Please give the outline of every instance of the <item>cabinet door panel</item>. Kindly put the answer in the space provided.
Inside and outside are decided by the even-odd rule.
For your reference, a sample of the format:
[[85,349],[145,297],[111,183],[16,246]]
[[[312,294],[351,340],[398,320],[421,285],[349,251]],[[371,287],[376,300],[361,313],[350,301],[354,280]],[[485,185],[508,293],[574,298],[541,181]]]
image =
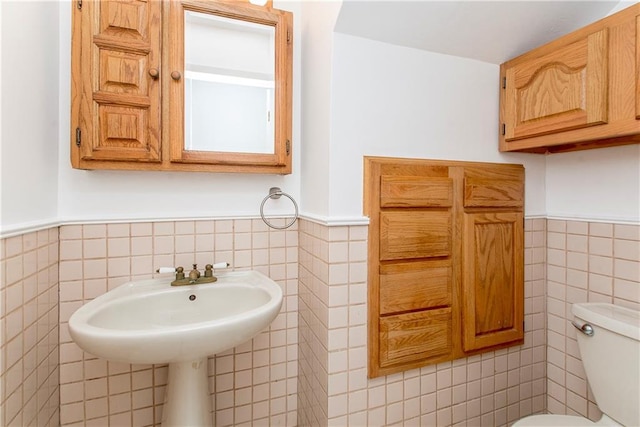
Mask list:
[[453,181],[449,178],[444,178],[413,176],[381,176],[381,196],[380,206],[385,208],[392,207],[448,207],[452,206],[453,194]]
[[100,4],[100,27],[99,34],[107,36],[113,36],[119,38],[129,38],[149,42],[150,27],[149,14],[149,8],[153,6],[154,1],[102,1]]
[[80,129],[82,137],[80,152],[82,160],[157,162],[161,161],[160,138],[160,82],[149,74],[151,68],[159,69],[161,1],[101,1],[97,2],[86,2],[82,13],[82,70],[93,70],[82,75],[80,113]]
[[440,356],[451,352],[452,344],[451,308],[437,309],[380,318],[380,366],[384,367],[400,363],[407,363]]
[[464,322],[463,343],[466,352],[522,339],[524,335],[523,319],[523,213],[481,213],[464,215],[465,235],[463,269],[463,318]]
[[380,260],[386,260],[451,256],[451,214],[447,211],[426,212],[422,211],[407,211],[405,212],[382,212],[380,216],[381,220],[380,231]]
[[589,35],[583,39],[543,56],[510,68],[506,70],[505,131],[505,139],[509,141],[561,131],[607,123],[608,111],[608,28]]
[[421,309],[450,306],[452,301],[452,268],[450,260],[438,261],[417,262],[409,263],[398,263],[380,266],[380,314],[390,314],[396,312],[403,312]]
[[100,63],[101,68],[100,73],[99,90],[104,92],[148,95],[149,82],[145,75],[149,67],[147,66],[148,59],[147,55],[134,54],[126,52],[122,52],[100,49]]
[[522,180],[494,179],[470,178],[466,177],[464,183],[464,207],[522,207],[524,203],[523,197],[524,189],[524,184]]
[[148,108],[102,105],[99,109],[98,128],[98,137],[92,140],[91,157],[108,160],[121,160],[126,159],[125,155],[130,156],[131,160],[152,159],[159,157],[159,153],[153,150],[144,142],[149,140],[149,128],[147,120],[149,115]]

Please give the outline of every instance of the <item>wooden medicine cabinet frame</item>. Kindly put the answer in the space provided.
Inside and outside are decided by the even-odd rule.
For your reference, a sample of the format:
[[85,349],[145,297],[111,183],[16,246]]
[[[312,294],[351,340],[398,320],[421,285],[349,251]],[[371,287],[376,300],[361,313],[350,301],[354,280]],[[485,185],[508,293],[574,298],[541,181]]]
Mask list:
[[[293,18],[291,12],[274,9],[270,0],[263,7],[250,4],[248,0],[193,0],[129,1],[73,1],[71,75],[71,163],[74,168],[83,169],[225,172],[274,174],[289,174],[292,170],[292,82]],[[274,154],[210,151],[189,151],[184,149],[184,10],[190,10],[275,27]]]

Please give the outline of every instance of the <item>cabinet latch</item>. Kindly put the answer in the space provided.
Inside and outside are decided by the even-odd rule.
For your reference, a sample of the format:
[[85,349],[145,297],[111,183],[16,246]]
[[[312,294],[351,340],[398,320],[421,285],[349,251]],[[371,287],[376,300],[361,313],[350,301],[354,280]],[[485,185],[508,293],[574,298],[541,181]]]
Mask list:
[[287,138],[285,147],[286,153],[286,155],[290,155],[291,145],[289,138],[288,140]]
[[290,29],[287,29],[287,43],[290,43],[291,41],[291,33]]
[[505,89],[506,89],[506,77],[503,77],[502,80],[502,88]]
[[78,128],[76,128],[76,141],[75,141],[77,146],[80,147],[81,145],[81,130],[78,126]]

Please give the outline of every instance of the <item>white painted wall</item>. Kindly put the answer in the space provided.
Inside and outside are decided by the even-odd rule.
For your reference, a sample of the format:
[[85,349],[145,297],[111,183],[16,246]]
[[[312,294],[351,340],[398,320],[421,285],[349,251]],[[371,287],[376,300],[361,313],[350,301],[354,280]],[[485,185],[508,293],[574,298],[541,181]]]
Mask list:
[[[296,199],[300,200],[300,154],[302,150],[300,131],[300,71],[301,43],[294,43],[293,156],[293,173],[287,176],[269,175],[162,172],[100,171],[87,171],[72,169],[70,163],[69,133],[70,85],[70,51],[71,5],[65,4],[60,7],[59,24],[61,29],[60,54],[60,75],[59,190],[59,216],[62,221],[183,218],[258,215],[260,204],[272,186],[278,186]],[[293,214],[293,208],[286,198],[275,201],[269,201],[265,209],[265,214]],[[300,16],[299,4],[293,2],[275,3],[276,7],[294,11],[294,41],[300,40],[300,24],[295,19]]]
[[0,164],[1,197],[0,220],[0,230],[5,231],[56,221],[58,189],[57,173],[58,142],[58,49],[60,24],[55,18],[58,13],[59,4],[55,2],[39,1],[2,1],[1,26],[1,58],[2,70],[0,92],[1,103]]
[[363,155],[517,163],[524,164],[526,171],[526,215],[545,215],[545,157],[533,154],[499,154],[498,149],[498,95],[499,69],[498,65],[392,45],[348,35],[335,33],[334,46],[331,110],[330,187],[329,216],[334,217],[351,217],[362,215]]
[[640,222],[640,145],[632,145],[551,155],[547,156],[547,177],[546,196],[547,212],[549,216],[592,220]]
[[304,1],[302,7],[302,42],[303,52],[302,61],[303,83],[302,87],[303,107],[302,114],[304,150],[301,165],[301,179],[303,191],[301,195],[303,210],[307,214],[326,219],[329,213],[329,142],[331,138],[331,101],[334,27],[342,1],[327,2],[317,1]]
[[[497,152],[498,65],[405,48],[333,32],[342,2],[280,2],[276,6],[294,11],[294,174],[287,176],[191,173],[84,171],[71,169],[69,158],[70,2],[3,2],[1,8],[1,78],[0,153],[2,202],[0,224],[4,233],[34,225],[57,221],[116,220],[258,215],[259,205],[271,186],[279,186],[298,200],[304,214],[332,220],[362,218],[362,156],[371,155],[524,163],[527,175],[526,215],[549,215],[609,220],[613,219],[638,220],[640,207],[640,145],[545,156],[526,154],[501,154]],[[268,213],[289,214],[293,209],[286,199],[268,203]]]

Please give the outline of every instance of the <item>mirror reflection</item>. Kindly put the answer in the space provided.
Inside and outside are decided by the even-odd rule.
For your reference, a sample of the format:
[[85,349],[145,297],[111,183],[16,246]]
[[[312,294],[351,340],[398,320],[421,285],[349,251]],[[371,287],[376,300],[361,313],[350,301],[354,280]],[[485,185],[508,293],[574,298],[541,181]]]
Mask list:
[[274,154],[275,27],[192,11],[185,11],[185,73],[184,77],[185,97],[185,150]]

